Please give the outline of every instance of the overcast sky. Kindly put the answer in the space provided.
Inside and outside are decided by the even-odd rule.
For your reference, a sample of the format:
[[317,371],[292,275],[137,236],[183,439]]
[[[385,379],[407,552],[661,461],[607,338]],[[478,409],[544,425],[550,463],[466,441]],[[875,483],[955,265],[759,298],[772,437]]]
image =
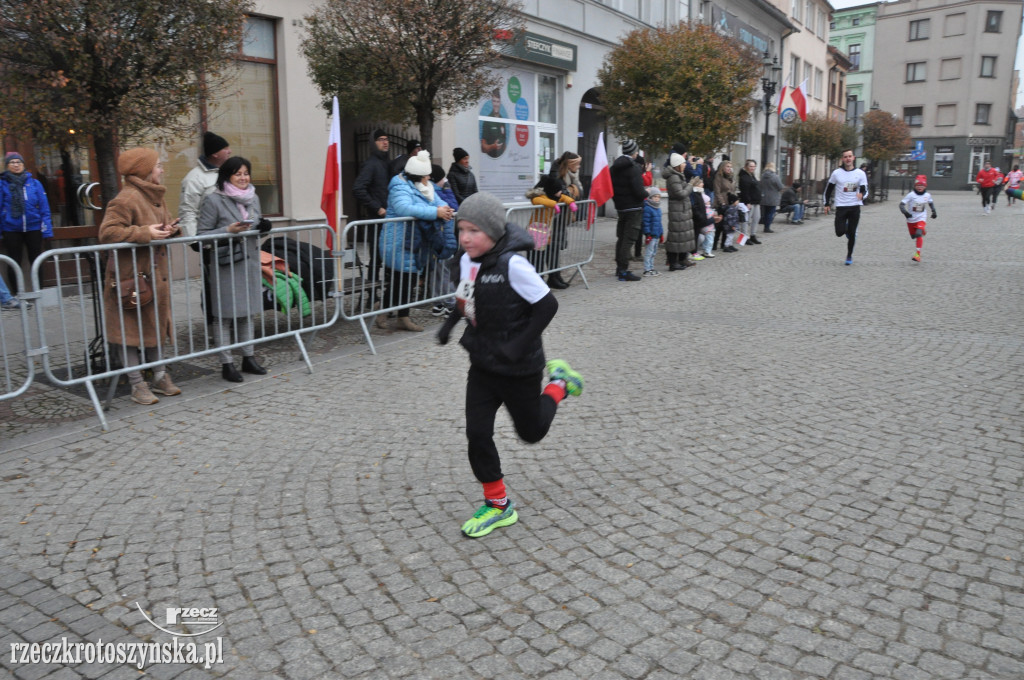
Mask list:
[[[829,0],[834,9],[838,10],[861,5],[869,4],[869,1],[861,0]],[[1024,35],[1018,42],[1017,51],[1015,61],[1015,69],[1020,72],[1024,72]],[[1024,105],[1024,83],[1016,94],[1014,107],[1017,108]]]

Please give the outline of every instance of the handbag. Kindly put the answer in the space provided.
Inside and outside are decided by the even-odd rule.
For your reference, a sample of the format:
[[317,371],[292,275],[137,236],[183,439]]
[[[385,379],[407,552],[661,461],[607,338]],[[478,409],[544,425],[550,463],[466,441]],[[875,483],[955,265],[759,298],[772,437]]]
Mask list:
[[536,222],[529,224],[527,230],[534,242],[534,250],[543,250],[547,247],[550,237],[550,225],[542,222]]
[[217,258],[219,266],[227,266],[241,261],[245,259],[245,252],[241,241],[233,239],[230,242],[231,248],[225,247],[224,241],[219,241],[216,246],[217,250]]
[[[139,272],[133,276],[117,281],[111,281],[111,287],[119,292],[121,309],[129,311],[145,306],[151,303],[153,299],[153,290],[149,280],[149,273]],[[112,251],[108,257],[108,269],[113,255]]]

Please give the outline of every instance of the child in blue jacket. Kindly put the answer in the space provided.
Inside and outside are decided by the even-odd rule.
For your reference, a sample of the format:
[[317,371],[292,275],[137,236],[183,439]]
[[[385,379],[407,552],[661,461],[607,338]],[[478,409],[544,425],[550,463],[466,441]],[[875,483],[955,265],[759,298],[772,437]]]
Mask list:
[[643,208],[642,231],[645,245],[644,256],[644,276],[657,276],[661,274],[654,269],[654,260],[658,249],[659,243],[663,243],[665,239],[660,206],[661,192],[657,187],[649,187],[648,192],[649,196],[645,201]]

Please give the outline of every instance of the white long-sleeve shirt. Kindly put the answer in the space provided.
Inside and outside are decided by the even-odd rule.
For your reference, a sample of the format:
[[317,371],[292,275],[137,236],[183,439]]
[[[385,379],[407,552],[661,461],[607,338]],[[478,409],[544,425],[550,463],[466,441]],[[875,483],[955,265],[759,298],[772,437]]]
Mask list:
[[[826,184],[825,193],[823,197],[823,205],[828,205],[830,196],[829,186],[834,184],[835,202],[835,207],[845,207],[863,205],[863,200],[868,194],[868,182],[866,174],[858,168],[849,171],[842,167],[835,169]],[[858,199],[858,192],[864,194]]]

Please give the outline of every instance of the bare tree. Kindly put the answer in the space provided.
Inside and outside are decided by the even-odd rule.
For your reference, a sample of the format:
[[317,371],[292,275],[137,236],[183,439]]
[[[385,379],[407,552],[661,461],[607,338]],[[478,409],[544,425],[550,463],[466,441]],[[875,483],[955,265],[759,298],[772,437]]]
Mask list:
[[194,109],[204,88],[220,86],[230,75],[241,43],[245,14],[253,9],[250,0],[150,0],[141,3],[122,0],[62,0],[58,2],[24,2],[20,0],[0,0],[0,84],[4,91],[0,99],[0,114],[6,132],[30,132],[40,141],[50,141],[65,149],[72,138],[92,137],[104,197],[112,197],[117,191],[116,153],[119,143],[155,131],[196,132],[187,115]]
[[328,0],[307,17],[308,34],[300,47],[308,62],[309,73],[327,103],[336,94],[343,113],[396,122],[417,122],[423,147],[431,151],[433,126],[437,115],[452,114],[472,106],[499,82],[490,68],[501,56],[495,34],[508,36],[523,29],[517,0]]

